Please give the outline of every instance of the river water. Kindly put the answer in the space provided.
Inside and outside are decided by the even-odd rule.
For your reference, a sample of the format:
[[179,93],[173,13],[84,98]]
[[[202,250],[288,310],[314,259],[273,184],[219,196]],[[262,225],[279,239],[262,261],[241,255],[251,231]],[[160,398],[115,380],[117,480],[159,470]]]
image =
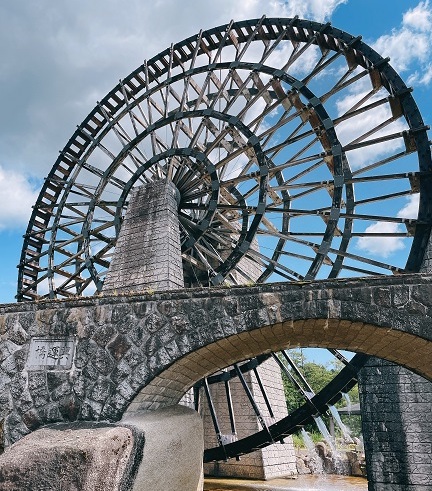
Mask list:
[[267,481],[232,479],[210,478],[205,478],[204,490],[213,491],[304,491],[367,491],[367,480],[363,478],[333,475],[319,475],[315,476],[309,475],[302,475],[297,478],[275,479]]

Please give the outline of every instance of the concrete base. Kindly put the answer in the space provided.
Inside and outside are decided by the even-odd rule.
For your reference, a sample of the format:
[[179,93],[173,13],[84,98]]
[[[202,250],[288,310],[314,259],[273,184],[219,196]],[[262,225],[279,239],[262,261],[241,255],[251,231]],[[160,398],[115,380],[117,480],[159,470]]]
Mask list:
[[203,487],[203,427],[201,418],[194,410],[180,405],[146,412],[127,413],[122,421],[123,424],[136,427],[139,431],[144,433],[145,443],[142,461],[139,467],[132,491],[201,491]]

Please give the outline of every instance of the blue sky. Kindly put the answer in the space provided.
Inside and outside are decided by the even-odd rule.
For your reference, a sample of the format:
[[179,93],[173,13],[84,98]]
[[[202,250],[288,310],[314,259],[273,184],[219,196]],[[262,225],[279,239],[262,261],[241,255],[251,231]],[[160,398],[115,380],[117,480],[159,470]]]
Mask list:
[[[236,20],[261,17],[264,13],[269,17],[298,16],[320,21],[331,21],[333,25],[354,35],[362,35],[365,42],[371,45],[384,56],[389,56],[393,65],[408,84],[414,88],[414,95],[426,123],[432,123],[432,105],[430,95],[432,80],[432,6],[429,1],[404,0],[294,0],[286,2],[251,0],[237,2],[225,0],[217,2],[159,0],[151,3],[131,0],[126,10],[120,2],[96,0],[92,2],[78,0],[70,4],[45,0],[30,3],[23,0],[16,0],[0,6],[0,45],[3,51],[0,60],[0,105],[2,112],[0,123],[0,261],[0,303],[14,302],[19,254],[30,211],[42,182],[68,139],[93,106],[122,78],[140,64],[171,44],[204,29]],[[399,253],[396,247],[392,254]]]

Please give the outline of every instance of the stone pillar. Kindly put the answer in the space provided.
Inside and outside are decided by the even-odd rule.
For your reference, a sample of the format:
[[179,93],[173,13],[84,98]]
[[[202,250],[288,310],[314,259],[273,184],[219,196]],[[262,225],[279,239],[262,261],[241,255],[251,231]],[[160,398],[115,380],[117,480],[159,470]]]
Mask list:
[[[117,242],[115,253],[104,283],[103,294],[170,290],[184,287],[177,208],[178,191],[171,182],[162,180],[137,188],[133,191]],[[289,436],[285,445],[277,444],[244,457],[238,462],[234,460],[208,467],[209,474],[267,478],[293,474],[295,470],[295,458],[292,440]],[[267,362],[259,370],[275,412],[276,421],[286,415],[286,405],[280,369],[274,362]],[[239,437],[261,430],[258,420],[249,403],[244,400],[245,394],[238,381],[232,387],[233,400],[238,401],[236,411],[239,423]],[[216,436],[209,416],[204,417],[206,447],[216,444]],[[241,262],[242,269],[246,270],[250,278],[257,278],[261,273],[261,268],[245,257]],[[257,382],[252,374],[246,374],[249,384],[261,407],[265,407]],[[219,406],[218,414],[223,420],[229,416],[224,395],[215,394],[215,402]],[[191,394],[189,393],[182,399],[181,404],[191,405]],[[234,272],[237,282],[245,281],[243,277]]]
[[369,491],[421,491],[432,490],[432,384],[421,377],[404,368],[381,359],[372,358],[361,372],[359,384],[361,403],[363,433],[369,486]]
[[118,238],[114,256],[104,282],[103,290],[104,294],[169,290],[184,288],[180,241],[179,224],[177,211],[178,201],[178,192],[172,181],[160,180],[135,189],[132,193],[129,204]]
[[[366,461],[369,484],[369,491],[432,491],[432,383],[404,368],[381,359],[371,358],[366,367],[360,371],[359,386]],[[420,272],[432,272],[432,244],[430,239],[429,244],[422,267]]]

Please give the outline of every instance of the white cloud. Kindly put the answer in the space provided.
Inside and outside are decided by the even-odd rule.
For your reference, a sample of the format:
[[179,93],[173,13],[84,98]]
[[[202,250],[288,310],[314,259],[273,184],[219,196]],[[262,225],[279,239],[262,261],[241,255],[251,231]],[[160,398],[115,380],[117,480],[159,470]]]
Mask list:
[[[405,248],[404,240],[400,237],[361,237],[357,240],[356,247],[361,250],[365,251],[369,254],[377,257],[386,258],[396,252]],[[397,223],[385,222],[375,222],[365,229],[365,233],[397,233],[405,230],[405,226]],[[414,219],[418,216],[419,194],[417,193],[408,197],[406,205],[396,214],[397,217],[402,218]]]
[[[399,237],[369,237],[360,237],[357,242],[357,248],[361,250],[366,251],[371,255],[383,258],[387,258],[392,254],[405,248],[403,239]],[[376,222],[365,229],[365,233],[396,233],[401,231],[400,225],[396,223],[386,222]]]
[[430,45],[431,43],[429,33],[414,33],[412,29],[403,26],[401,30],[395,31],[388,35],[381,36],[374,44],[374,49],[384,57],[389,56],[390,62],[395,69],[400,72],[407,70],[411,64],[417,61],[423,62],[428,59]]
[[413,69],[414,64],[420,63],[420,68],[417,77],[411,81],[423,80],[423,83],[429,83],[432,77],[427,80],[424,76],[425,72],[430,71],[430,66],[432,42],[431,28],[432,24],[432,10],[428,0],[422,1],[413,9],[409,9],[404,15],[400,28],[392,30],[390,34],[383,35],[372,44],[373,48],[384,57],[389,56],[391,65],[398,71],[402,72]]
[[403,16],[403,25],[410,28],[421,31],[430,31],[432,24],[432,13],[429,4],[429,0],[421,1],[417,6],[413,8],[408,10]]
[[334,11],[339,5],[346,4],[349,0],[329,0],[325,1],[321,0],[291,0],[285,4],[285,14],[291,17],[298,15],[302,18],[311,18],[318,21],[323,21],[329,18]]
[[0,216],[0,231],[7,228],[12,229],[25,227],[29,219],[31,211],[31,207],[35,202],[38,195],[24,176],[16,172],[10,170],[6,170],[0,167],[0,195],[1,199]]
[[3,4],[0,19],[0,44],[9,48],[3,51],[0,61],[0,103],[3,111],[0,126],[0,165],[17,169],[42,177],[46,175],[57,157],[57,153],[64,145],[75,129],[94,106],[117,82],[141,64],[145,58],[150,58],[173,43],[204,30],[236,20],[263,17],[281,17],[296,13],[321,20],[332,12],[343,0],[309,0],[286,2],[281,1],[247,0],[240,2],[221,0],[217,2],[158,0],[151,3],[138,0],[129,0],[127,8],[121,8],[116,0],[77,0],[73,3],[42,0],[36,3],[17,0]]
[[412,74],[408,77],[407,81],[408,85],[424,85],[426,86],[430,84],[432,80],[432,63],[426,65],[423,69],[423,71],[419,71],[417,70]]
[[407,202],[405,206],[397,213],[397,217],[404,218],[412,219],[416,219],[418,215],[419,201],[420,196],[419,193],[418,193],[411,195],[407,200]]

